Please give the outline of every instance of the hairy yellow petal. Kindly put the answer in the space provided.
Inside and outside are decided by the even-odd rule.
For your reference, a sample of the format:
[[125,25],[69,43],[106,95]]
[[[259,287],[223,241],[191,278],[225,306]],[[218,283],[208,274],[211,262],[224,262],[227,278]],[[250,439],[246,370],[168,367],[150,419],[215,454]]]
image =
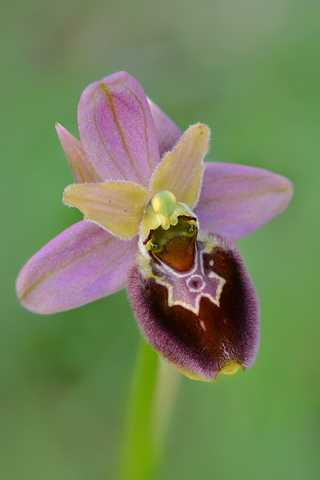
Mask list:
[[64,201],[67,205],[75,207],[82,211],[86,219],[96,222],[106,229],[123,239],[127,239],[135,236],[138,232],[139,225],[142,219],[144,210],[149,198],[148,191],[142,186],[131,183],[123,182],[110,181],[102,184],[69,185],[64,192]]
[[209,143],[210,129],[205,125],[199,123],[190,127],[184,134],[174,150],[166,154],[152,177],[149,189],[152,197],[158,192],[163,190],[167,190],[173,193],[176,197],[178,202],[184,203],[192,209],[197,201],[201,186],[202,175],[204,166],[203,159],[209,148]]

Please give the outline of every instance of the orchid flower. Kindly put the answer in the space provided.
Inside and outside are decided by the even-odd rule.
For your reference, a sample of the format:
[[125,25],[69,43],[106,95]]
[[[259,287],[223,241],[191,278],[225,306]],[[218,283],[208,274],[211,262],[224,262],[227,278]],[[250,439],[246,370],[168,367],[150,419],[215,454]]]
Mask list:
[[239,253],[233,243],[256,229],[286,208],[293,191],[291,181],[281,176],[258,168],[222,163],[202,163],[209,147],[210,129],[205,125],[198,123],[189,127],[184,134],[164,112],[145,96],[139,84],[126,72],[118,72],[90,85],[83,91],[78,108],[78,123],[81,143],[58,123],[56,129],[76,182],[65,189],[63,202],[81,210],[85,218],[58,235],[29,260],[17,278],[17,294],[22,305],[33,312],[46,314],[68,310],[111,294],[126,287],[138,326],[147,341],[158,354],[183,373],[192,378],[214,381],[218,373],[233,374],[241,367],[247,370],[254,362],[258,351],[259,333],[259,307],[255,291]]

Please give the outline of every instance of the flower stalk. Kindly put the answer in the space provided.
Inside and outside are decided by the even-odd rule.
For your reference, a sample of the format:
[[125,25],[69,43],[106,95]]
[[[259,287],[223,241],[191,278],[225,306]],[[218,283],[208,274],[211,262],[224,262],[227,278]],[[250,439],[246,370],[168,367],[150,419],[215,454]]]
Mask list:
[[139,345],[136,362],[128,399],[128,404],[120,459],[119,480],[151,480],[160,463],[170,419],[178,391],[179,382],[181,375],[163,362],[141,337]]

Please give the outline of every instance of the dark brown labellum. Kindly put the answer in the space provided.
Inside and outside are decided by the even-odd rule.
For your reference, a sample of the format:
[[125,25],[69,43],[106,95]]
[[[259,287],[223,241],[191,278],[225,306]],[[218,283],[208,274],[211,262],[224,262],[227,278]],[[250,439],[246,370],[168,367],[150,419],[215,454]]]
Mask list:
[[[237,250],[228,240],[216,235],[210,236],[202,234],[192,243],[179,236],[173,236],[165,255],[158,254],[156,259],[139,254],[129,273],[128,289],[137,322],[147,340],[160,354],[177,368],[188,374],[210,381],[214,380],[218,372],[227,367],[238,364],[245,368],[250,367],[256,356],[258,345],[258,306],[254,289]],[[193,260],[190,266],[190,255],[185,255],[193,243]],[[179,260],[188,257],[188,268],[180,268],[184,262]],[[177,259],[172,262],[172,256]]]

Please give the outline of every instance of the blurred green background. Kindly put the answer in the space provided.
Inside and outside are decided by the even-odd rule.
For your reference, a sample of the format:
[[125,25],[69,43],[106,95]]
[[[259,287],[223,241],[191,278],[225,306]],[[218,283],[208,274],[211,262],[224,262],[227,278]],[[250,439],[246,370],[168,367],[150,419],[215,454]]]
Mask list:
[[124,291],[73,311],[46,317],[34,315],[18,306],[14,289],[15,276],[28,258],[59,232],[81,218],[81,213],[63,206],[61,199],[64,187],[74,181],[53,127],[57,120],[77,137],[76,107],[84,86],[118,70],[127,70],[140,82],[146,93],[183,129],[199,120],[212,128],[211,151],[206,159],[246,164],[265,168],[289,177],[295,183],[295,196],[287,211],[238,244],[261,299],[261,350],[252,370],[230,377],[220,376],[216,383],[210,384],[183,379],[170,429],[163,465],[157,478],[166,480],[209,479],[320,479],[319,458],[320,423],[319,352],[320,317],[319,312],[319,201],[320,5],[318,1],[289,0],[119,1],[25,1],[2,2],[0,24],[2,85],[1,92],[1,247],[0,478],[7,480],[113,480],[120,445],[123,417],[139,335]]

